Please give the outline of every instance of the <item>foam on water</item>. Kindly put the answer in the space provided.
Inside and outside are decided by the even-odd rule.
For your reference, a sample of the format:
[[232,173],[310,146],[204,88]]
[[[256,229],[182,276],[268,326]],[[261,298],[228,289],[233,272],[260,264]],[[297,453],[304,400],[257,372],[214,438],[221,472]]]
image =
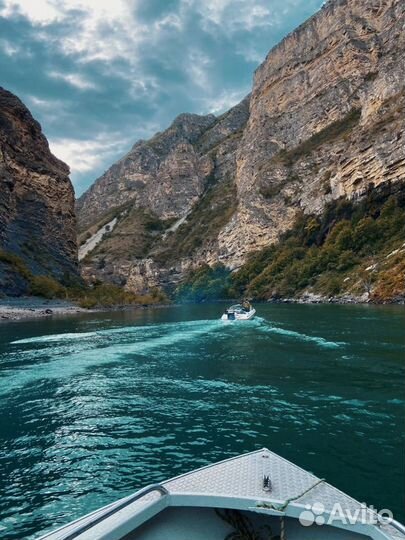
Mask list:
[[42,342],[47,343],[45,342],[50,342],[79,339],[87,338],[92,337],[98,333],[96,332],[78,332],[76,333],[69,333],[49,335],[41,336],[37,336],[14,341],[11,342],[12,345],[21,344],[39,343]]
[[[238,333],[247,330],[250,334],[254,330],[309,342],[321,347],[336,348],[341,344],[316,336],[311,336],[273,325],[259,316],[255,320],[226,325],[219,319],[174,322],[136,326],[115,327],[91,332],[74,332],[31,337],[11,342],[15,346],[26,346],[20,351],[29,365],[14,365],[14,356],[19,354],[18,349],[8,356],[12,366],[3,372],[3,383],[0,387],[0,394],[8,394],[16,389],[40,380],[59,379],[68,378],[80,373],[93,366],[132,361],[131,355],[149,357],[152,350],[159,352],[154,354],[155,359],[160,358],[160,352],[171,354],[173,346],[184,341],[192,342],[201,339],[207,334],[216,333],[216,339],[231,338],[236,329]],[[51,354],[43,355],[48,350]]]
[[[375,503],[403,516],[403,504],[398,498],[404,479],[402,463],[403,438],[398,427],[403,424],[404,412],[402,345],[403,325],[387,319],[380,308],[367,307],[369,313],[382,314],[381,323],[372,327],[346,315],[352,307],[327,306],[309,307],[263,305],[258,309],[265,318],[227,323],[218,320],[221,306],[196,306],[130,314],[113,313],[106,319],[67,318],[47,327],[32,323],[4,326],[0,354],[0,406],[3,414],[2,453],[5,473],[0,480],[4,520],[0,522],[0,535],[15,540],[36,537],[40,529],[53,528],[130,493],[140,487],[189,470],[251,449],[266,446],[350,491],[355,470],[358,493],[377,497]],[[384,469],[384,490],[375,490],[375,470]],[[40,328],[50,335],[33,335]]]
[[[15,344],[33,344],[61,341],[65,344],[57,355],[53,349],[52,357],[45,362],[35,363],[35,369],[10,369],[5,372],[0,390],[0,395],[10,393],[15,389],[42,379],[61,379],[73,376],[92,366],[123,361],[132,354],[140,356],[148,355],[153,349],[161,349],[169,351],[172,346],[185,340],[195,340],[221,327],[221,322],[217,320],[205,320],[138,327],[127,327],[127,332],[132,335],[136,330],[139,335],[131,339],[116,341],[105,341],[105,346],[100,346],[97,340],[102,336],[109,336],[115,333],[116,329],[90,333],[74,333],[45,336],[12,342]],[[31,352],[33,361],[38,358],[43,360],[43,349],[34,348]],[[92,342],[89,338],[93,338],[95,347],[91,348]],[[68,342],[74,343],[74,349]],[[87,338],[82,342],[83,335]]]
[[[16,345],[61,342],[65,341],[86,340],[96,337],[107,337],[117,335],[145,335],[145,333],[168,331],[190,333],[194,328],[197,336],[200,332],[204,333],[213,329],[228,329],[232,330],[237,325],[238,329],[256,327],[261,331],[293,338],[308,342],[312,342],[320,346],[328,348],[338,348],[345,343],[329,341],[319,336],[313,336],[286,329],[278,326],[274,326],[265,319],[260,317],[257,317],[250,321],[238,321],[226,322],[219,320],[203,320],[169,323],[154,324],[139,326],[128,326],[90,332],[82,332],[58,334],[31,337],[11,342],[12,345]],[[174,336],[170,336],[167,343],[170,343]]]
[[257,317],[256,320],[260,323],[258,327],[261,331],[276,334],[293,338],[308,342],[314,343],[322,347],[327,348],[333,349],[338,348],[345,343],[339,342],[329,341],[321,337],[317,336],[312,336],[283,328],[281,327],[273,326],[268,322],[265,319]]
[[191,321],[172,323],[166,323],[137,326],[136,325],[95,331],[91,332],[79,332],[36,336],[19,340],[11,341],[12,345],[43,343],[62,341],[71,341],[100,336],[112,336],[115,334],[144,334],[145,332],[171,330],[182,330],[186,331],[190,328],[203,326],[207,329],[212,329],[213,326],[220,326],[220,321],[214,320],[198,320],[196,321]]

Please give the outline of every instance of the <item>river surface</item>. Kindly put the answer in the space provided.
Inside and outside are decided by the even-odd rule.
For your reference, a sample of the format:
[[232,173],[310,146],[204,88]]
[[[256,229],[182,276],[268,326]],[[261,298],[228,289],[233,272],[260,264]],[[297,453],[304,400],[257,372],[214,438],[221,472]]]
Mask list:
[[42,533],[144,486],[221,459],[263,447],[271,449],[377,509],[390,508],[398,520],[405,521],[405,360],[404,347],[405,311],[403,307],[258,305],[258,317],[250,322],[223,323],[218,319],[224,307],[218,304],[85,315],[48,320],[3,324],[0,328],[0,538],[10,540],[36,538]]

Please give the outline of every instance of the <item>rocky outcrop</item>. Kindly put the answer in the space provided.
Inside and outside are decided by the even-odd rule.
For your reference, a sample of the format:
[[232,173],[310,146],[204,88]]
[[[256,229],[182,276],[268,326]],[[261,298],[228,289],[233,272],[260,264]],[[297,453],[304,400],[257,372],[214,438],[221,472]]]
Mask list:
[[30,272],[34,275],[50,275],[59,280],[67,280],[78,277],[76,234],[76,224],[74,210],[74,193],[69,177],[69,167],[51,154],[47,141],[41,130],[39,123],[35,121],[28,110],[18,98],[6,90],[0,88],[0,269],[0,291],[9,294],[19,294],[27,291],[27,276]]
[[405,47],[405,6],[400,0],[369,0],[331,0],[313,17],[274,48],[255,74],[249,121],[239,148],[236,179],[240,204],[228,227],[221,232],[220,243],[228,246],[229,264],[236,266],[242,262],[247,251],[255,250],[277,240],[281,232],[289,229],[298,211],[321,212],[327,201],[344,194],[351,198],[361,195],[369,185],[403,178],[405,174],[404,115],[403,102],[405,57],[402,53]]
[[[138,275],[145,266],[144,258],[152,260],[147,265],[163,284],[174,282],[191,267],[201,262],[213,263],[220,261],[233,270],[243,264],[248,254],[277,241],[282,233],[291,228],[299,212],[321,214],[327,203],[343,195],[352,199],[358,198],[371,188],[387,182],[396,182],[405,178],[405,85],[403,75],[405,68],[405,6],[401,0],[331,0],[315,15],[273,49],[256,72],[247,113],[247,100],[220,118],[183,115],[165,132],[154,137],[151,141],[138,143],[129,154],[102,177],[78,203],[81,224],[86,226],[102,216],[101,205],[106,204],[106,209],[117,208],[130,198],[132,207],[151,209],[160,219],[183,220],[176,231],[171,230],[172,222],[162,225],[165,232],[155,235],[141,254],[120,256],[109,263],[108,249],[103,252],[102,243],[86,267],[91,273],[110,277],[119,273],[120,261],[133,261],[129,274]],[[203,211],[206,215],[205,228],[201,224]]]
[[176,218],[186,213],[203,192],[205,179],[211,173],[212,165],[210,158],[200,156],[194,146],[203,133],[213,125],[215,119],[214,115],[204,116],[182,114],[175,120],[170,128],[163,133],[159,133],[148,141],[139,141],[124,158],[110,168],[77,202],[79,222],[80,227],[90,224],[103,215],[107,209],[130,203],[134,206],[151,210],[163,219]]
[[[235,173],[236,169],[236,151],[248,118],[249,101],[249,97],[221,117],[184,114],[179,116],[167,130],[154,136],[151,140],[138,142],[124,158],[110,168],[76,203],[81,234],[82,273],[88,281],[107,279],[136,291],[144,291],[152,286],[163,286],[176,281],[194,263],[214,251],[219,230],[226,224],[236,207]],[[100,240],[100,234],[107,223],[111,223],[113,219],[117,219],[112,230]],[[89,253],[87,247],[96,241],[98,245]]]

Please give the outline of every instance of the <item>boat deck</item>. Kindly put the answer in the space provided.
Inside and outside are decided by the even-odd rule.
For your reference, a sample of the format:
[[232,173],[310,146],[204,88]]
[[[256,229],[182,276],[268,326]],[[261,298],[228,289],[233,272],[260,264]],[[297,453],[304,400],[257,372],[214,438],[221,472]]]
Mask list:
[[[185,508],[167,508],[152,520],[147,522],[134,532],[126,536],[123,540],[225,540],[230,533],[235,532],[234,528],[218,516],[214,510],[209,508]],[[287,540],[336,540],[359,540],[359,535],[349,531],[343,531],[328,527],[319,527],[315,526],[306,528],[300,527],[297,521],[291,518],[285,518],[285,533]],[[239,512],[243,517],[247,518],[252,530],[256,532],[258,538],[268,540],[272,537],[280,535],[280,518],[273,516],[266,516],[249,512]],[[269,525],[272,531],[269,535]]]
[[[371,537],[375,540],[405,540],[405,534],[391,525],[382,524],[378,526],[360,522],[365,517],[363,512],[353,524],[337,524],[333,522],[334,527],[314,525],[310,527],[301,527],[297,519],[304,510],[311,509],[313,504],[322,503],[323,507],[322,516],[326,524],[337,503],[345,515],[356,516],[355,512],[364,508],[359,502],[320,479],[267,449],[254,452],[226,460],[171,479],[162,484],[164,493],[153,491],[130,503],[89,529],[76,536],[68,537],[80,524],[89,523],[106,511],[110,511],[127,499],[121,500],[45,537],[48,540],[61,540],[68,539],[89,540],[103,539],[107,540],[159,538],[151,536],[153,528],[169,520],[176,531],[173,540],[182,540],[179,527],[187,527],[184,523],[189,523],[187,538],[191,539],[190,530],[195,530],[196,540],[200,538],[197,532],[201,519],[204,527],[213,526],[212,535],[204,538],[224,538],[229,530],[215,513],[214,508],[235,509],[253,515],[255,520],[264,518],[278,524],[281,516],[285,517],[287,523],[292,517],[295,524],[288,527],[299,527],[301,531],[299,538],[306,538],[306,531],[329,531],[328,537],[350,538],[361,535]],[[271,491],[263,491],[263,476],[270,476]],[[182,513],[183,526],[177,518]],[[170,540],[170,535],[159,537]],[[374,515],[368,510],[368,518]],[[157,516],[148,523],[149,518]],[[136,535],[130,533],[136,529]],[[207,519],[213,516],[217,519]]]

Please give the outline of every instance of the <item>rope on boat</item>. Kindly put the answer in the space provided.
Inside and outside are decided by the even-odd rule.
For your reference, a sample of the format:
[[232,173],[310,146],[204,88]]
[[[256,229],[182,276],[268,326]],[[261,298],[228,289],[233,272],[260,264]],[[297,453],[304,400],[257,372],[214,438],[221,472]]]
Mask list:
[[285,523],[284,516],[281,516],[280,519],[280,540],[287,540],[285,530]]
[[267,524],[256,529],[248,516],[242,514],[240,511],[228,509],[214,509],[219,518],[233,527],[234,531],[227,534],[224,540],[282,540],[278,535],[274,535],[271,526]]
[[290,503],[302,497],[317,486],[325,481],[325,479],[320,479],[300,494],[290,498],[285,501],[280,506],[275,503],[269,503],[263,502],[256,506],[260,508],[272,509],[283,513]]
[[[262,538],[261,534],[265,532],[267,537],[271,540],[287,540],[284,515],[280,516],[280,533],[279,537],[273,535],[271,527],[268,524],[263,526],[257,531],[248,517],[237,510],[225,509],[215,509],[216,514],[224,521],[233,527],[235,531],[228,534],[225,540],[259,540]],[[291,502],[301,498],[317,486],[325,481],[325,479],[319,479],[312,485],[301,493],[284,501],[281,505],[263,502],[258,504],[256,508],[272,509],[279,512],[283,512]]]
[[[325,479],[319,479],[318,481],[301,493],[297,495],[286,500],[282,505],[278,505],[274,503],[267,503],[263,502],[257,506],[261,508],[273,509],[280,512],[284,512],[290,503],[294,501],[299,499],[319,485],[325,481]],[[280,516],[280,540],[287,540],[284,515]]]

